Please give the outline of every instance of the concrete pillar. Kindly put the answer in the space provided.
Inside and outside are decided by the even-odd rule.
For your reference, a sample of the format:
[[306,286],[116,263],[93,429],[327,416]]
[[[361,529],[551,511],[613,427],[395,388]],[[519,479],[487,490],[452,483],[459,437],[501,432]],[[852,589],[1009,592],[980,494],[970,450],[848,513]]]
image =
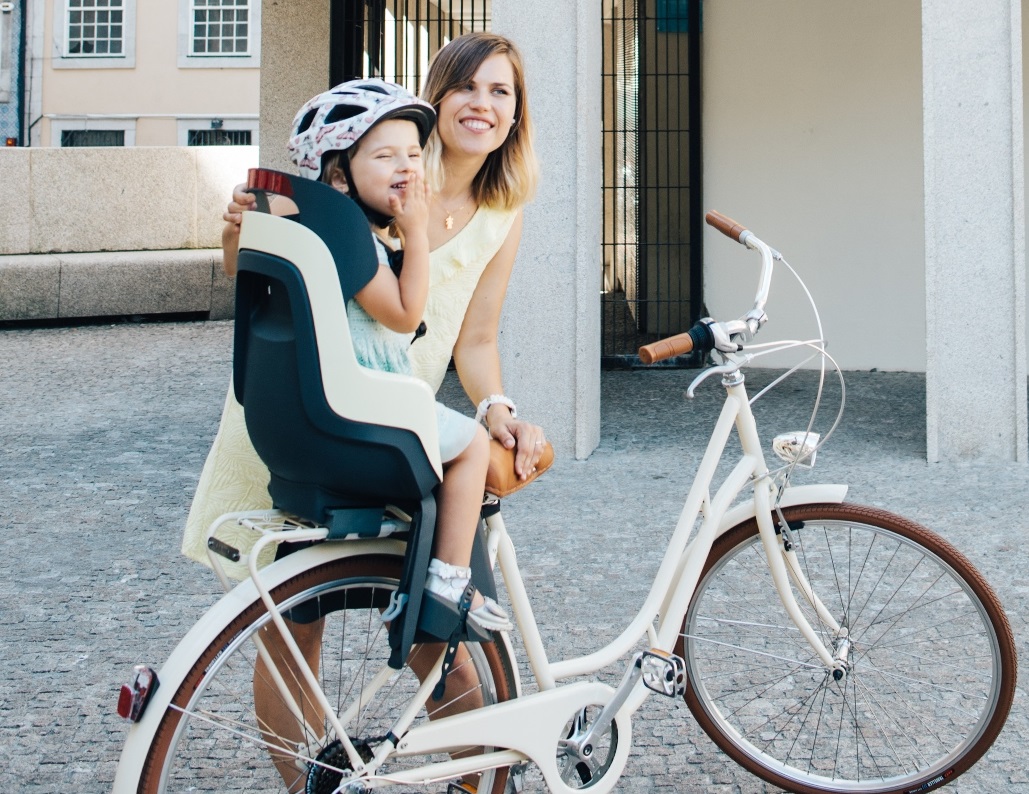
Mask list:
[[520,249],[505,304],[501,328],[501,350],[506,390],[517,402],[522,415],[544,426],[559,453],[585,459],[597,446],[600,438],[600,385],[601,195],[601,12],[598,4],[564,0],[493,0],[492,29],[513,39],[521,50],[526,66],[530,106],[536,130],[536,145],[543,173],[536,200],[526,209]]
[[927,455],[930,462],[996,459],[1027,463],[1026,330],[1025,297],[1026,286],[1021,15],[1020,0],[922,0],[925,226],[927,322]]
[[288,2],[264,0],[262,7],[262,62],[260,96],[260,162],[262,167],[295,173],[295,167],[289,159],[286,147],[292,121],[298,109],[311,97],[329,88],[330,20],[328,0],[292,0]]

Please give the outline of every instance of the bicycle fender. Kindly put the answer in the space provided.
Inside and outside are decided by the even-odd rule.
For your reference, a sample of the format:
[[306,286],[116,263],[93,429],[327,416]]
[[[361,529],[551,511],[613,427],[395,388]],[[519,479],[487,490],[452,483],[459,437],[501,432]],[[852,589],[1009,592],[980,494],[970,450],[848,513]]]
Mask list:
[[[199,654],[211,644],[222,629],[260,596],[251,578],[241,582],[211,607],[179,642],[158,673],[159,687],[150,700],[140,721],[131,725],[127,733],[112,789],[112,794],[132,794],[136,791],[146,758],[161,719]],[[273,589],[293,576],[313,566],[348,557],[382,555],[403,557],[407,548],[404,542],[387,538],[370,540],[323,543],[293,553],[262,569],[263,580],[269,589]]]
[[[849,487],[843,484],[812,484],[787,488],[779,503],[782,508],[804,504],[819,503],[843,503]],[[755,507],[753,499],[748,499],[727,511],[721,520],[716,536],[720,536],[732,528],[750,519],[755,517]]]

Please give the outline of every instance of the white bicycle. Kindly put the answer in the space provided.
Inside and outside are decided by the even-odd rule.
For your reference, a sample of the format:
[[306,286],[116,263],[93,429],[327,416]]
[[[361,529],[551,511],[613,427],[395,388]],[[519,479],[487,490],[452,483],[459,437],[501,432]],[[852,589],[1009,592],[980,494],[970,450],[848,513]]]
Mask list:
[[[188,633],[159,673],[141,667],[123,693],[121,712],[132,720],[114,788],[116,792],[249,791],[365,792],[393,786],[397,791],[478,777],[478,792],[520,791],[526,766],[534,763],[552,793],[613,790],[631,751],[631,717],[652,692],[684,699],[700,725],[728,756],[765,781],[795,792],[922,792],[950,782],[976,762],[993,743],[1005,722],[1016,687],[1016,650],[1005,613],[990,586],[958,550],[922,526],[879,509],[846,504],[844,485],[792,485],[796,466],[810,466],[823,441],[809,428],[777,437],[771,445],[782,462],[768,467],[741,369],[764,352],[806,346],[827,361],[821,340],[757,345],[751,341],[762,325],[773,265],[783,258],[749,231],[715,212],[707,221],[761,256],[762,267],[755,305],[740,321],[701,321],[687,333],[640,350],[645,361],[701,350],[718,357],[689,387],[719,375],[727,397],[651,588],[637,616],[610,645],[577,658],[553,661],[547,656],[497,499],[484,504],[488,557],[498,565],[536,687],[524,694],[508,636],[464,644],[442,702],[434,699],[443,647],[416,644],[402,670],[392,669],[384,615],[401,580],[406,544],[389,533],[405,529],[406,516],[399,510],[383,519],[381,538],[316,543],[260,569],[256,557],[268,545],[325,539],[329,530],[292,522],[278,513],[233,518],[260,537],[247,558],[252,576],[231,590]],[[271,666],[282,703],[306,734],[300,743],[276,735],[255,711],[253,679],[266,628],[291,642],[282,613],[313,603],[325,622],[320,661],[309,667],[300,655]],[[716,491],[712,481],[735,428],[742,452]],[[616,688],[585,678],[613,665],[626,665]],[[292,759],[296,778],[284,783],[271,754]],[[297,698],[293,677],[306,679],[311,695]],[[212,540],[212,561],[232,553]]]

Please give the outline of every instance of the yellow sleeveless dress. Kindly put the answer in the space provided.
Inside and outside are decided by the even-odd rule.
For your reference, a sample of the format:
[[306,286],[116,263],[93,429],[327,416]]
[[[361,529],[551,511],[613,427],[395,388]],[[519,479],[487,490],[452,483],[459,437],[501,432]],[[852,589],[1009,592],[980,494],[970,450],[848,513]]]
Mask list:
[[[449,241],[430,253],[430,284],[425,316],[427,334],[413,344],[409,351],[414,373],[437,391],[445,375],[469,303],[483,271],[504,242],[517,215],[517,211],[480,207],[466,226]],[[272,505],[267,489],[269,474],[249,440],[242,408],[235,400],[231,382],[218,430],[202,470],[186,524],[182,545],[182,554],[209,566],[205,538],[211,523],[224,513],[270,509]],[[244,552],[254,541],[253,533],[240,527],[225,525],[219,531],[219,538]],[[225,562],[226,572],[238,580],[248,576],[246,566]],[[262,565],[270,561],[275,551],[269,549]]]

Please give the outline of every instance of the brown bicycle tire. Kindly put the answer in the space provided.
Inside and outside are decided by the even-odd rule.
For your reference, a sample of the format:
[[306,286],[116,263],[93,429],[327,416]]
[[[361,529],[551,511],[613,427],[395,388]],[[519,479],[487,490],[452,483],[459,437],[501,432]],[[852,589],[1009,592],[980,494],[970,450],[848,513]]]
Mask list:
[[[724,570],[726,581],[737,582],[743,567],[732,563],[735,558],[747,552],[747,544],[757,538],[757,521],[751,519],[728,531],[716,541],[703,570],[698,588],[683,626],[683,635],[692,635],[688,645],[681,634],[676,651],[687,660],[688,684],[684,699],[700,725],[719,748],[751,773],[785,790],[809,794],[844,792],[868,794],[897,794],[914,791],[928,791],[953,780],[972,766],[991,746],[1002,729],[1010,709],[1016,686],[1017,660],[1013,636],[1002,606],[985,579],[955,547],[931,531],[911,521],[876,508],[847,504],[812,504],[783,509],[784,517],[790,526],[805,527],[801,532],[811,531],[812,526],[819,525],[837,529],[871,528],[885,539],[879,548],[888,549],[886,541],[896,539],[897,548],[914,555],[920,550],[927,552],[930,565],[940,561],[941,581],[944,574],[964,583],[963,593],[969,596],[969,615],[978,615],[992,638],[987,638],[991,651],[993,671],[986,708],[969,731],[973,734],[963,740],[968,743],[953,751],[954,757],[941,756],[941,764],[931,765],[921,774],[915,769],[900,780],[886,776],[878,782],[871,778],[859,784],[849,779],[830,780],[824,774],[790,774],[749,749],[757,747],[744,738],[745,730],[729,727],[727,713],[742,724],[750,704],[735,706],[749,698],[757,712],[758,704],[768,712],[774,713],[766,701],[779,692],[764,680],[744,697],[740,695],[746,687],[738,681],[725,686],[724,703],[715,702],[723,696],[696,682],[701,676],[696,647],[705,643],[695,627],[702,622],[715,626],[718,621],[702,614],[709,609],[713,615],[720,607],[704,607],[705,588],[711,587],[710,599],[721,598],[724,605],[729,603],[712,573]],[[759,740],[772,746],[777,740],[773,719],[765,714],[761,718],[765,732]],[[926,597],[914,604],[912,612],[929,612],[935,605]],[[809,714],[799,710],[780,721],[784,724],[810,719]],[[774,588],[764,593],[766,601],[784,614]],[[718,647],[717,652],[723,666],[736,649],[729,647]],[[780,660],[770,659],[763,665],[770,670],[787,666]],[[734,596],[739,602],[730,608],[745,610],[749,604],[738,593]],[[863,673],[861,659],[856,659],[849,678]],[[766,674],[765,670],[744,673],[753,681]],[[817,701],[815,695],[809,693],[806,707],[813,711]],[[799,667],[793,671],[794,680],[803,680],[806,673]],[[925,637],[942,632],[938,625],[926,629]],[[855,745],[868,741],[863,733],[855,732]],[[741,618],[733,621],[748,626],[757,624]],[[809,730],[803,736],[805,741],[818,732]],[[904,654],[916,658],[917,652],[905,650]],[[912,720],[919,730],[925,727],[920,721]],[[932,680],[926,687],[940,686],[939,682]],[[897,626],[905,615],[898,610]],[[856,708],[853,714],[854,724],[859,722]],[[937,669],[948,675],[942,663]],[[767,640],[748,640],[756,645]],[[848,591],[852,578],[841,591]],[[795,725],[798,737],[802,735],[800,728]],[[873,552],[865,551],[869,559]]]
[[[163,791],[161,780],[182,714],[180,710],[186,707],[198,686],[203,683],[208,669],[239,635],[268,614],[264,604],[259,597],[222,629],[212,643],[199,654],[175,694],[161,720],[149,749],[137,789],[142,794],[155,794]],[[395,587],[401,575],[402,557],[390,555],[369,555],[334,560],[311,568],[288,579],[272,590],[273,599],[279,603],[299,594],[325,587],[341,586],[345,583],[373,582]],[[478,644],[491,676],[497,703],[514,697],[517,690],[514,667],[505,646],[495,642]],[[491,794],[502,794],[506,785],[508,769],[496,769]]]

